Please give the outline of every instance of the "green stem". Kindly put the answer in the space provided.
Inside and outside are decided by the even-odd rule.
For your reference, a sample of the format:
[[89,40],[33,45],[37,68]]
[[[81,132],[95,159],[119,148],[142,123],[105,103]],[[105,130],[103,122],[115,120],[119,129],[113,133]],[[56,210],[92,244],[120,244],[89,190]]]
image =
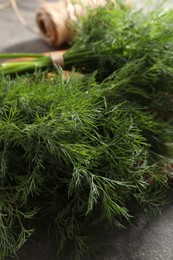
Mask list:
[[27,57],[36,58],[41,58],[46,56],[42,54],[30,53],[0,53],[0,57],[1,59],[12,58],[23,58]]
[[41,58],[30,61],[17,62],[11,63],[4,63],[0,65],[0,73],[7,74],[11,74],[21,72],[25,72],[25,71],[37,69],[46,67],[50,68],[49,67],[53,66],[50,57],[47,57],[43,56],[43,58]]

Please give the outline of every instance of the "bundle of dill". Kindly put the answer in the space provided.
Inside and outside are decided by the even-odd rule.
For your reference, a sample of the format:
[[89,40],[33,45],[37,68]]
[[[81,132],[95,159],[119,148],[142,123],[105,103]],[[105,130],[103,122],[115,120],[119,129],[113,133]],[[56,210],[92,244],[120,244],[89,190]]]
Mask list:
[[[97,79],[102,80],[118,69],[124,66],[127,62],[137,60],[143,62],[142,70],[146,71],[156,69],[161,73],[165,72],[169,72],[172,62],[171,58],[172,56],[173,34],[172,30],[173,16],[173,10],[165,11],[161,9],[157,9],[146,14],[142,11],[137,11],[127,8],[116,1],[108,1],[108,4],[93,11],[91,10],[86,18],[81,19],[80,23],[75,27],[76,37],[70,49],[63,55],[64,63],[64,69],[70,69],[73,67],[77,68],[84,73],[89,73],[97,70]],[[27,60],[22,62],[6,63],[1,64],[0,68],[0,72],[4,74],[9,74],[23,72],[30,70],[48,68],[52,69],[53,65],[52,58],[41,54],[23,54],[18,53],[14,54],[0,54],[0,58],[32,57],[36,59],[32,60]],[[160,67],[164,67],[163,72],[161,71]]]
[[[134,11],[120,4],[115,5],[112,1],[105,6],[89,12],[88,18],[82,20],[78,27],[78,36],[71,47],[63,56],[64,62],[60,59],[62,64],[64,63],[64,69],[70,70],[74,67],[86,74],[97,71],[96,78],[100,82],[109,77],[119,80],[122,89],[120,94],[128,92],[129,87],[134,89],[133,95],[130,94],[133,100],[137,99],[145,105],[150,106],[151,110],[154,111],[153,102],[153,98],[157,107],[157,113],[168,119],[172,112],[172,82],[173,69],[172,64],[173,36],[172,26],[173,20],[173,10],[165,11],[158,9],[150,12],[146,14],[141,11]],[[0,66],[0,73],[5,74],[9,74],[20,73],[28,71],[48,69],[52,71],[53,67],[52,57],[41,54],[18,54],[0,54],[0,58],[32,57],[35,59],[18,62],[2,63]]]
[[[171,123],[173,74],[172,63],[172,11],[164,13],[152,12],[147,18],[144,14],[128,11],[121,6],[116,7],[109,5],[90,14],[90,18],[82,23],[79,37],[71,48],[64,56],[65,68],[70,68],[74,66],[85,73],[96,72],[93,74],[79,77],[72,73],[71,77],[64,80],[60,70],[52,81],[44,74],[36,73],[13,78],[3,75],[9,73],[20,72],[30,69],[50,66],[52,62],[50,58],[42,55],[37,55],[35,60],[22,63],[3,64],[0,68],[0,201],[1,208],[0,221],[0,255],[1,259],[16,253],[40,222],[45,218],[49,222],[50,230],[56,236],[58,252],[60,253],[68,241],[73,241],[77,257],[89,250],[90,238],[87,230],[105,222],[122,228],[123,220],[130,221],[131,215],[129,204],[130,200],[135,200],[145,209],[151,210],[156,207],[163,205],[166,199],[167,189],[167,177],[165,173],[166,163],[172,163],[172,135],[173,131]],[[2,55],[0,57],[19,56],[15,55]]]
[[50,232],[56,236],[58,252],[60,253],[68,241],[73,241],[76,249],[76,258],[88,251],[90,235],[87,236],[89,229],[106,222],[119,227],[123,227],[123,220],[130,221],[129,201],[135,200],[145,209],[151,209],[163,205],[166,199],[167,188],[167,177],[164,173],[165,164],[171,161],[172,148],[169,144],[172,140],[172,128],[171,124],[160,119],[152,112],[127,98],[129,94],[120,99],[121,84],[111,91],[112,87],[112,80],[108,80],[100,84],[96,82],[94,75],[86,78],[77,77],[74,73],[68,80],[64,80],[60,72],[52,82],[43,74],[17,77],[12,80],[1,75],[0,80],[0,177],[0,203],[1,207],[0,230],[0,256],[2,260],[9,255],[14,255],[32,233],[35,228],[45,219],[49,222]]
[[65,69],[74,66],[87,73],[97,70],[99,79],[103,79],[110,75],[110,74],[123,66],[130,61],[138,61],[142,67],[138,66],[137,68],[145,72],[151,68],[151,72],[156,69],[161,73],[171,70],[172,63],[173,35],[172,29],[173,17],[173,10],[166,11],[159,9],[149,12],[146,14],[142,11],[138,11],[127,9],[120,5],[115,7],[114,5],[110,4],[105,7],[99,8],[96,13],[91,11],[89,18],[80,23],[78,37],[71,48],[69,50],[64,56]]

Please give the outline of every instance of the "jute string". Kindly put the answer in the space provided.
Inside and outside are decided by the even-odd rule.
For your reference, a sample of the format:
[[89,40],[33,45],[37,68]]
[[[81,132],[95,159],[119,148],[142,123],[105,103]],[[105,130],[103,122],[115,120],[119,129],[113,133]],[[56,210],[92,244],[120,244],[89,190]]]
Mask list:
[[38,31],[37,31],[30,26],[28,24],[24,17],[22,16],[17,6],[16,0],[10,0],[11,5],[17,18],[22,25],[28,30],[33,33],[38,34]]
[[45,53],[46,56],[50,56],[51,59],[53,64],[56,65],[61,65],[59,66],[64,67],[64,58],[63,54],[64,55],[66,51],[64,50],[60,51],[56,51],[47,53]]
[[[12,7],[12,5],[11,0],[7,1],[5,1],[1,3],[0,4],[0,10],[2,10],[6,9],[10,7]],[[18,1],[21,1],[19,0],[15,0],[16,4],[17,4]]]
[[[107,0],[76,0],[78,1],[72,0],[61,0],[56,3],[46,3],[41,6],[37,13],[36,18],[37,24],[40,30],[42,36],[44,40],[48,43],[53,46],[60,46],[63,44],[71,41],[73,37],[73,33],[72,29],[69,25],[77,21],[80,16],[86,16],[88,7],[94,9],[95,9],[106,4]],[[127,5],[131,0],[126,0]]]
[[[8,0],[10,1],[5,1],[2,3],[0,3],[0,11],[4,11],[3,10],[11,7],[13,10],[16,16],[16,17],[21,24],[28,30],[31,32],[38,34],[40,32],[38,31],[37,31],[31,27],[25,19],[24,17],[19,10],[19,9],[17,5],[18,2],[23,0]],[[38,0],[42,2],[44,1],[42,0]]]

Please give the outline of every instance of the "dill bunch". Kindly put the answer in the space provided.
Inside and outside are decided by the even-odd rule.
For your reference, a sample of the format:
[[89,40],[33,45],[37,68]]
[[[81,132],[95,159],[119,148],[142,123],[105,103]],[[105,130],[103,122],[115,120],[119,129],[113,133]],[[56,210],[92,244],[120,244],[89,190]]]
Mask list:
[[172,148],[169,144],[172,140],[172,125],[158,117],[153,113],[124,95],[119,100],[121,85],[113,88],[113,98],[109,90],[113,81],[108,80],[100,84],[96,82],[95,75],[81,78],[72,73],[70,79],[64,80],[60,70],[58,75],[51,81],[43,74],[17,77],[13,80],[9,77],[0,76],[0,228],[0,258],[4,260],[6,256],[15,254],[41,222],[45,220],[49,222],[50,232],[54,234],[57,240],[58,253],[61,253],[68,242],[72,241],[76,249],[76,258],[90,250],[90,237],[88,230],[106,222],[119,227],[123,227],[124,220],[129,223],[131,219],[130,201],[135,200],[146,210],[152,210],[164,204],[167,198],[167,177],[164,172],[165,164],[171,161]]
[[[108,4],[95,10],[88,10],[88,14],[87,18],[81,18],[80,23],[75,26],[76,38],[67,52],[63,55],[64,61],[64,69],[70,69],[74,67],[85,73],[91,73],[97,70],[97,79],[101,81],[117,70],[121,68],[130,61],[134,61],[139,60],[143,61],[142,71],[146,72],[151,69],[150,78],[150,80],[155,80],[156,75],[151,70],[157,70],[160,78],[164,77],[163,82],[168,75],[172,74],[172,56],[173,34],[172,30],[173,16],[173,10],[165,11],[161,9],[157,9],[146,14],[142,10],[138,11],[125,7],[121,2],[123,1],[108,1]],[[19,73],[27,71],[32,71],[36,69],[53,69],[53,63],[51,57],[40,54],[24,54],[0,54],[0,58],[14,58],[19,57],[34,58],[34,60],[28,60],[21,62],[2,63],[0,67],[0,73],[9,74]]]
[[[0,204],[1,208],[0,221],[0,256],[2,260],[9,255],[14,255],[32,233],[38,222],[42,222],[45,218],[49,222],[50,230],[56,236],[58,253],[61,253],[68,242],[72,240],[76,250],[76,258],[89,251],[91,242],[88,230],[106,222],[122,228],[124,221],[130,222],[131,218],[130,204],[131,200],[135,200],[146,210],[153,210],[164,204],[167,199],[167,177],[165,172],[170,173],[166,166],[172,163],[172,98],[173,75],[172,62],[172,27],[173,15],[172,11],[166,12],[154,11],[146,15],[140,12],[125,9],[122,5],[116,6],[110,4],[89,14],[89,18],[81,22],[78,38],[71,48],[64,55],[65,69],[75,67],[86,74],[92,74],[83,77],[79,77],[72,73],[71,77],[65,80],[60,69],[53,80],[48,79],[46,75],[39,73],[12,78],[4,75],[40,68],[46,68],[53,65],[51,59],[40,54],[34,55],[35,60],[17,63],[8,63],[0,65]],[[1,58],[27,56],[24,54],[1,54]]]
[[[161,9],[152,11],[145,14],[142,10],[138,11],[125,8],[122,5],[114,6],[114,4],[109,4],[105,7],[99,8],[98,10],[93,12],[91,11],[88,18],[83,20],[79,26],[79,31],[78,36],[72,47],[69,50],[64,56],[65,61],[65,65],[68,69],[72,66],[77,67],[88,73],[97,70],[98,72],[98,78],[102,80],[118,69],[122,67],[130,61],[141,61],[143,65],[142,69],[144,72],[150,69],[160,69],[160,73],[171,74],[172,67],[172,60],[173,34],[172,30],[173,16],[173,10],[165,11]],[[151,80],[153,75],[149,75]]]

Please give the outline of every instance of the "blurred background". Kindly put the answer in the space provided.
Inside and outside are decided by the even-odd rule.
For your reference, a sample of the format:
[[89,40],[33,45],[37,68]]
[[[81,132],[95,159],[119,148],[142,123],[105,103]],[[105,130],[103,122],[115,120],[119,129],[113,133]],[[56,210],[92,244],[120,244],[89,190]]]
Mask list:
[[45,44],[41,38],[36,23],[36,13],[41,5],[46,2],[58,2],[58,0],[51,0],[47,1],[43,0],[15,0],[16,3],[21,16],[24,18],[27,24],[35,33],[26,28],[18,19],[12,6],[10,1],[6,0],[0,0],[0,52],[40,52],[54,49]]
[[[58,2],[58,0],[0,0],[0,52],[39,52],[50,51],[56,49],[51,47],[42,40],[38,29],[36,23],[36,14],[43,3],[47,2],[52,3]],[[147,6],[147,9],[152,8],[153,4],[158,6],[163,5],[163,1],[168,9],[173,4],[173,0],[162,1],[158,0],[131,0],[133,7],[139,9],[143,6]],[[20,18],[25,20],[26,24],[30,28],[29,30],[19,20]],[[16,3],[17,7],[17,16],[15,13],[14,7]],[[29,31],[33,29],[34,32]]]

